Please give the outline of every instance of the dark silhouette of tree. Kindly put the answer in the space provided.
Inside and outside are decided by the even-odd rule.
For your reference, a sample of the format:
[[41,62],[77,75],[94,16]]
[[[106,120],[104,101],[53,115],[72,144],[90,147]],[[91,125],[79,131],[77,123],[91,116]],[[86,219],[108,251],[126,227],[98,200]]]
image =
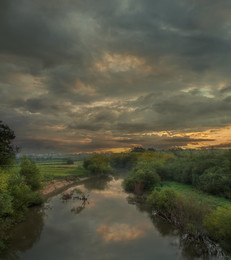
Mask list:
[[74,160],[70,158],[69,157],[66,161],[66,164],[69,165],[73,165],[74,164]]
[[15,136],[14,131],[10,129],[7,125],[3,124],[1,120],[0,123],[0,167],[5,167],[10,164],[15,157],[15,156],[18,151],[18,147],[14,145],[12,143],[15,138]]
[[145,152],[145,149],[141,146],[136,146],[138,147],[132,147],[134,148],[130,151],[133,152]]

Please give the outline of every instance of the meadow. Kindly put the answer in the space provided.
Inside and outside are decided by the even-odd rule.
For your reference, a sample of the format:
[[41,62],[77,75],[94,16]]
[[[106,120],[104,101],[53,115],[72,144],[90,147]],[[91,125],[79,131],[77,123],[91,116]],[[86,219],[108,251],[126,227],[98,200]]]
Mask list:
[[[88,172],[83,168],[83,162],[81,161],[76,161],[75,160],[73,164],[67,164],[66,160],[60,159],[56,159],[52,160],[46,160],[36,161],[36,164],[39,170],[42,175],[45,182],[48,181],[56,179],[62,179],[76,177],[83,177],[87,176]],[[20,167],[20,163],[15,165],[15,171],[19,171]]]

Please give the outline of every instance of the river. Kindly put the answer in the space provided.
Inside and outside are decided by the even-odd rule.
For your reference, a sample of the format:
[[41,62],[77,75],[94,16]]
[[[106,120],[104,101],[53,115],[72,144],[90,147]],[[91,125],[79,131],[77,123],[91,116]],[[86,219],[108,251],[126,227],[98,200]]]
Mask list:
[[165,221],[157,217],[153,217],[149,209],[144,204],[135,203],[129,194],[125,193],[121,185],[123,179],[116,179],[107,177],[85,181],[83,184],[71,188],[64,193],[69,194],[77,188],[83,192],[86,200],[80,200],[81,196],[75,195],[70,199],[63,200],[63,193],[52,196],[42,207],[35,207],[30,209],[26,216],[24,221],[16,226],[12,232],[11,246],[5,254],[0,259],[46,260],[112,260],[124,259],[128,260],[155,259],[159,260],[172,259],[196,259],[195,249],[189,247],[185,248],[180,242],[180,237],[175,229]]

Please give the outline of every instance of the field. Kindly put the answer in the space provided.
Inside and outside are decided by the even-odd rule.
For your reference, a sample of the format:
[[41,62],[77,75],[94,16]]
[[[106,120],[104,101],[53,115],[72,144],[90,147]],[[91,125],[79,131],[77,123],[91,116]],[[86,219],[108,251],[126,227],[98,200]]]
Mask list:
[[[82,165],[84,163],[81,161],[75,161],[74,164],[67,164],[64,160],[60,159],[58,160],[51,160],[37,161],[36,164],[44,178],[45,181],[47,181],[55,179],[62,179],[66,177],[72,176],[77,177],[84,177],[88,174]],[[18,164],[14,167],[19,171],[20,168]]]
[[223,207],[227,206],[231,206],[231,201],[227,199],[221,197],[215,196],[208,194],[202,192],[198,190],[194,187],[190,185],[183,184],[176,182],[171,181],[167,181],[163,183],[164,188],[165,187],[170,187],[172,188],[179,193],[186,196],[187,197],[194,197],[198,199],[199,200],[201,200],[212,207],[222,206]]

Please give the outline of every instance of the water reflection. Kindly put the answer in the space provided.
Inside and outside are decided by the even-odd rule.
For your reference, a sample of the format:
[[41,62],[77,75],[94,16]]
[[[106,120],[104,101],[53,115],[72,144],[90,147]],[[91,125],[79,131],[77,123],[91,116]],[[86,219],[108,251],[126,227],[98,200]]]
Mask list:
[[144,237],[146,235],[146,231],[151,228],[150,227],[149,225],[137,225],[137,226],[125,224],[120,224],[116,223],[111,225],[107,225],[103,224],[95,231],[100,234],[105,242],[124,242]]
[[[174,238],[171,243],[171,245],[181,250],[181,259],[218,259],[216,257],[210,256],[208,254],[206,245],[201,243],[200,241],[196,241],[193,239],[185,239],[185,235],[181,233],[179,229],[172,225],[164,219],[157,215],[153,215],[151,210],[149,206],[143,202],[141,197],[133,195],[131,195],[127,197],[127,200],[130,205],[131,204],[135,205],[137,209],[141,212],[147,212],[149,217],[151,220],[156,230],[158,230],[159,234],[163,237],[170,237]],[[228,259],[230,258],[221,257],[220,259]]]
[[26,222],[19,223],[19,224],[15,226],[10,235],[11,239],[10,240],[10,246],[8,251],[3,253],[4,254],[0,255],[0,259],[4,259],[8,260],[19,259],[18,253],[21,252],[21,253],[25,252],[34,246],[34,245],[40,238],[41,233],[44,226],[44,217],[45,213],[44,208],[38,207],[32,207],[27,213],[25,217],[26,221]]
[[109,182],[113,180],[114,179],[110,176],[100,176],[102,177],[98,177],[96,178],[90,179],[84,182],[84,187],[88,190],[104,190],[106,189]]
[[[130,259],[134,260],[147,259],[191,259],[195,257],[192,251],[193,247],[189,247],[179,242],[180,237],[176,229],[161,218],[152,215],[149,207],[143,202],[141,197],[135,199],[124,192],[121,186],[122,179],[114,179],[109,177],[90,180],[77,187],[73,187],[61,194],[52,197],[48,203],[50,207],[34,208],[29,212],[25,222],[19,225],[15,229],[11,247],[7,254],[2,259],[23,259],[34,260],[39,259],[48,260],[71,259],[86,260],[90,259],[99,260]],[[73,191],[82,190],[78,195]]]

